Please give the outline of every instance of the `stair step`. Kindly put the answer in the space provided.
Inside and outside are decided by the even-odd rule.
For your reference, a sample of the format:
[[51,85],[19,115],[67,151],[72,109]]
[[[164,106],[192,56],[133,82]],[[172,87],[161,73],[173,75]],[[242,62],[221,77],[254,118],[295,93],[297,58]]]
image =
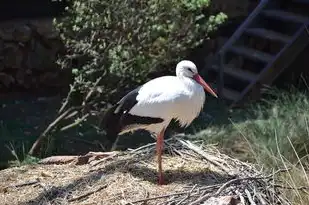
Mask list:
[[282,20],[287,21],[291,21],[297,23],[304,23],[308,22],[309,18],[307,17],[298,15],[293,13],[280,10],[266,10],[262,11],[262,14],[266,16],[271,17]]
[[249,28],[245,30],[245,32],[251,35],[252,35],[268,39],[274,41],[279,41],[284,43],[288,43],[291,39],[292,38],[287,35],[286,35],[276,32],[262,28]]
[[267,63],[273,59],[272,55],[266,53],[250,48],[249,48],[242,46],[233,46],[228,49],[228,50],[237,54],[244,56],[253,60],[256,60]]
[[294,2],[298,3],[302,3],[309,4],[309,0],[294,0]]
[[[239,79],[246,80],[250,82],[251,82],[257,78],[257,74],[252,73],[252,72],[241,69],[228,66],[224,66],[224,72]],[[216,71],[219,72],[219,66],[215,65],[214,64],[211,68]]]

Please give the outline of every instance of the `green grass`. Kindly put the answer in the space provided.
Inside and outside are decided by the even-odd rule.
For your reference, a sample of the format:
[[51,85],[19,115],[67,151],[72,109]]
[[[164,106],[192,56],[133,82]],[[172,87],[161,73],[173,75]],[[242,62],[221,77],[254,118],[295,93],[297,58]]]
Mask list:
[[[295,188],[302,186],[309,186],[308,165],[309,131],[309,96],[305,93],[298,92],[294,89],[288,92],[286,91],[274,90],[268,93],[272,100],[264,100],[260,103],[250,105],[244,109],[231,111],[219,109],[217,102],[210,102],[212,108],[219,110],[210,112],[216,116],[211,120],[203,120],[203,116],[193,127],[196,132],[191,138],[199,138],[204,140],[208,143],[215,143],[229,154],[242,160],[253,162],[265,170],[269,172],[282,168],[290,168],[290,171],[283,174],[278,178],[287,186]],[[307,191],[284,189],[285,196],[294,204],[309,204],[309,195]],[[207,128],[202,129],[205,125],[205,121],[208,121]]]

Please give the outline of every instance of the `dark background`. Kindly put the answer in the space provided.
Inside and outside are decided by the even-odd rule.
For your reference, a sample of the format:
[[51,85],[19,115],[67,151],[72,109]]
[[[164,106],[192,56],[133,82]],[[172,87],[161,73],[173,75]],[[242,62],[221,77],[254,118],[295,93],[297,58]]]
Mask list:
[[69,6],[68,1],[62,0],[1,0],[0,3],[0,21],[4,21],[9,20],[21,18],[27,18],[48,17],[55,17],[63,15],[66,6]]

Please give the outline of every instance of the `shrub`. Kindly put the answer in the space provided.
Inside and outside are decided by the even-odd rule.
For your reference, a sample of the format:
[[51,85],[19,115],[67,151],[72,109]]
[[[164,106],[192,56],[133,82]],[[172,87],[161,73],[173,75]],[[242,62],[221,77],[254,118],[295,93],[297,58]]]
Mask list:
[[[134,85],[146,81],[148,73],[170,63],[175,63],[180,59],[185,57],[187,51],[199,45],[207,37],[207,33],[215,29],[221,23],[225,20],[226,16],[221,13],[216,15],[206,16],[202,13],[209,5],[209,0],[149,0],[145,1],[115,0],[110,1],[94,0],[85,1],[77,0],[71,2],[72,6],[68,9],[68,16],[55,23],[60,31],[62,39],[65,43],[68,50],[68,54],[58,60],[63,68],[71,68],[74,75],[74,82],[75,92],[80,96],[84,96],[94,84],[98,77],[102,77],[101,88],[95,91],[102,91],[103,97],[107,102],[114,94],[122,94],[123,89],[129,88]],[[170,69],[174,70],[174,66]]]

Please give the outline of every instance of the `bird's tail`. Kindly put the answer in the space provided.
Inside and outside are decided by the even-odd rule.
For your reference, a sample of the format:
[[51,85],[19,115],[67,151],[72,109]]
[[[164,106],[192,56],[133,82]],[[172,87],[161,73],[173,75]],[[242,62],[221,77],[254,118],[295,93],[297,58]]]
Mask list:
[[107,110],[107,111],[101,114],[99,123],[99,127],[105,130],[106,134],[106,137],[112,146],[113,148],[117,141],[120,130],[119,123],[121,115],[117,113],[114,113],[115,110],[117,106],[115,105]]

